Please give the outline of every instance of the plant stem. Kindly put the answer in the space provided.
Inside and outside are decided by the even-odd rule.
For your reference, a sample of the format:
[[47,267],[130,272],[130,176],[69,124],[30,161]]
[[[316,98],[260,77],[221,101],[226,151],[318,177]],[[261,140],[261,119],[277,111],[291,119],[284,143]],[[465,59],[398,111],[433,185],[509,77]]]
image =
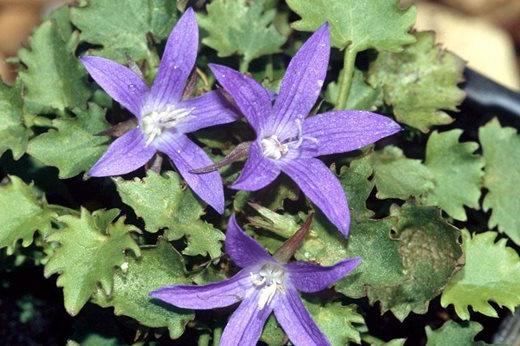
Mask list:
[[339,92],[338,98],[335,109],[340,110],[345,109],[351,86],[357,52],[351,49],[346,48],[344,54],[344,65],[339,78],[340,87]]
[[34,126],[41,127],[52,127],[53,125],[52,120],[46,117],[29,114],[24,114],[23,116],[23,120],[26,127],[29,128]]
[[221,337],[222,335],[222,327],[216,327],[213,332],[213,346],[219,346]]
[[248,70],[250,61],[245,59],[243,59],[240,64],[239,70],[241,71],[239,72],[246,73]]
[[197,344],[199,346],[209,346],[210,338],[210,337],[209,333],[204,333],[199,336]]

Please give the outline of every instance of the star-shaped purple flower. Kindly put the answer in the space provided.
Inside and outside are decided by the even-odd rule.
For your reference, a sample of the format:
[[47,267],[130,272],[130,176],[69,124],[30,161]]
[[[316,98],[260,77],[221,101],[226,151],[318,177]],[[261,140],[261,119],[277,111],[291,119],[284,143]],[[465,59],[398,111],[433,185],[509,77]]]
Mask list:
[[387,117],[365,111],[334,111],[308,117],[318,97],[326,75],[330,50],[329,25],[324,23],[303,45],[291,61],[282,81],[279,94],[272,104],[272,94],[251,78],[227,67],[213,64],[210,67],[218,81],[233,98],[239,108],[256,132],[257,138],[249,147],[249,157],[240,176],[231,187],[237,189],[253,191],[263,188],[275,179],[282,171],[296,182],[309,199],[327,215],[343,234],[347,235],[350,221],[346,196],[337,178],[317,156],[353,151],[399,131],[400,126]]
[[[181,308],[205,310],[229,306],[241,302],[230,318],[223,332],[220,345],[256,345],[268,316],[273,312],[276,318],[294,345],[330,345],[327,339],[321,332],[304,306],[298,292],[313,293],[328,288],[358,266],[361,258],[346,259],[332,266],[326,267],[306,262],[283,263],[273,257],[259,244],[239,227],[233,215],[230,219],[227,231],[225,244],[226,252],[236,264],[243,269],[230,279],[202,286],[188,285],[178,285],[167,287],[151,292],[150,296]],[[305,236],[310,225],[310,218],[305,225],[286,244],[292,242],[289,247],[299,246]]]
[[185,134],[207,127],[232,122],[239,118],[219,92],[213,91],[192,99],[183,100],[182,96],[189,76],[195,66],[198,44],[198,29],[194,12],[190,7],[179,20],[170,35],[158,71],[156,79],[151,87],[129,68],[104,58],[91,56],[82,57],[81,60],[93,79],[113,98],[138,118],[138,126],[113,142],[107,151],[87,174],[94,177],[119,175],[131,172],[142,166],[152,158],[156,152],[162,152],[169,156],[182,176],[195,193],[217,211],[223,214],[224,206],[223,184],[218,172],[202,175],[189,173],[193,168],[213,164],[204,151],[189,139]]

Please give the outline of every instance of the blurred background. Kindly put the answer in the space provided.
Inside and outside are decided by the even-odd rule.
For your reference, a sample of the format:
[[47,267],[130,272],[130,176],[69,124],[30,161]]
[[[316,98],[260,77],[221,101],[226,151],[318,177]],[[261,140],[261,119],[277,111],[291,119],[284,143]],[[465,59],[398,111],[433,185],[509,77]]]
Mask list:
[[[416,26],[418,30],[436,30],[438,42],[467,61],[472,68],[498,82],[514,90],[520,90],[520,0],[439,0],[435,1],[407,0],[401,0],[402,5],[407,6],[415,2],[418,8],[418,20]],[[39,23],[42,18],[54,8],[66,2],[71,2],[75,0],[0,0],[0,76],[6,83],[11,83],[16,76],[16,69],[5,62],[5,58],[15,55],[18,49],[25,45],[34,27]]]

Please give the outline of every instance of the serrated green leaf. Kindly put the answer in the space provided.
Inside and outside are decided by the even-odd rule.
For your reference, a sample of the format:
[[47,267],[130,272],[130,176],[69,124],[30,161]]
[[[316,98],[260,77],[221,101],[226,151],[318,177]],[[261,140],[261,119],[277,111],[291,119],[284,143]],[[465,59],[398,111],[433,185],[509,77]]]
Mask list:
[[378,191],[376,196],[381,199],[388,198],[399,198],[405,200],[412,196],[419,196],[428,192],[434,189],[434,177],[431,171],[418,160],[406,158],[400,148],[392,146],[387,146],[381,151],[375,152],[370,156],[374,171],[374,181]]
[[136,260],[131,258],[127,259],[125,272],[118,271],[114,278],[114,288],[111,296],[106,296],[101,290],[97,291],[93,301],[103,307],[114,307],[115,315],[122,315],[131,317],[139,321],[142,325],[154,328],[168,327],[171,338],[177,338],[181,336],[187,323],[194,318],[193,312],[176,308],[152,299],[148,294],[152,291],[168,285],[188,283],[185,273],[183,258],[167,241],[160,240],[157,246],[142,249],[141,257]]
[[287,342],[287,337],[283,330],[279,325],[272,313],[267,320],[262,332],[260,340],[265,343],[269,346],[284,346]]
[[457,56],[436,46],[434,34],[430,32],[416,32],[417,42],[406,47],[402,53],[380,53],[376,61],[370,65],[368,82],[374,87],[383,89],[385,103],[393,106],[394,115],[398,121],[427,133],[432,126],[451,123],[453,119],[443,110],[450,110],[455,111],[464,98],[464,92],[457,86],[463,79],[464,61]]
[[363,158],[352,161],[348,168],[342,167],[340,172],[339,179],[343,187],[347,194],[348,204],[351,211],[351,219],[360,220],[364,220],[373,216],[373,211],[369,210],[366,205],[366,201],[369,197],[375,185],[369,178],[373,175],[373,168],[369,157],[363,157]]
[[263,5],[264,1],[230,0],[215,0],[206,6],[207,11],[207,15],[202,14],[198,15],[198,22],[201,28],[207,30],[207,36],[201,41],[206,45],[218,51],[219,57],[227,57],[236,54],[243,56],[244,61],[246,65],[253,60],[261,56],[276,53],[285,42],[286,38],[277,31],[273,24],[276,13],[275,9],[264,11]]
[[72,315],[76,315],[94,292],[99,282],[104,293],[111,294],[113,286],[113,278],[115,267],[120,266],[125,262],[125,250],[132,250],[136,255],[140,255],[140,249],[131,236],[135,228],[124,224],[124,218],[120,218],[116,222],[112,223],[117,215],[113,210],[106,211],[100,210],[90,214],[87,210],[82,208],[80,217],[67,215],[58,218],[66,225],[63,229],[50,235],[47,241],[60,243],[60,247],[56,249],[45,267],[45,276],[48,277],[56,273],[60,274],[56,284],[64,289],[65,309]]
[[147,177],[142,179],[137,178],[131,181],[126,181],[120,178],[115,179],[118,191],[124,203],[129,205],[134,209],[135,213],[145,221],[147,231],[153,233],[167,227],[166,235],[169,240],[175,240],[186,236],[188,245],[182,253],[192,256],[201,255],[205,256],[209,254],[213,258],[220,256],[221,252],[221,241],[225,238],[222,232],[200,218],[204,213],[204,205],[194,195],[190,189],[182,186],[179,175],[174,172],[168,172],[162,176],[153,172],[149,172]]
[[[374,110],[382,104],[382,94],[381,90],[372,87],[365,82],[364,73],[358,69],[354,69],[352,80],[352,84],[350,88],[345,109],[368,110]],[[338,83],[334,82],[328,83],[328,85],[324,95],[326,101],[334,106],[338,100],[340,89]]]
[[79,62],[67,48],[67,44],[63,39],[55,23],[51,21],[46,21],[37,28],[32,37],[30,49],[22,49],[18,54],[21,61],[27,68],[21,70],[19,75],[24,87],[24,99],[29,110],[35,113],[49,112],[55,110],[63,112],[66,108],[85,107],[88,100],[92,93],[86,82],[86,74]]
[[288,6],[302,18],[291,25],[296,29],[303,31],[314,31],[326,21],[331,25],[331,34],[332,44],[336,47],[342,49],[348,46],[355,52],[359,52],[371,48],[380,50],[399,51],[402,45],[414,42],[414,37],[408,33],[415,22],[416,14],[415,6],[404,11],[399,9],[398,1],[390,0],[373,0],[369,1],[347,0],[287,0]]
[[10,182],[5,185],[0,185],[0,248],[8,247],[13,248],[19,240],[22,240],[22,246],[27,247],[32,243],[34,232],[38,230],[45,234],[47,234],[51,227],[51,221],[56,215],[53,211],[47,208],[47,204],[43,196],[34,186],[26,184],[19,178],[15,176],[9,176]]
[[72,7],[70,16],[72,23],[81,31],[80,40],[95,45],[99,45],[103,48],[91,50],[89,54],[99,55],[123,63],[127,63],[127,55],[135,60],[150,59],[153,54],[149,48],[147,35],[151,34],[158,40],[165,39],[170,32],[177,18],[177,11],[174,1],[162,0],[90,0],[82,2],[80,7]]
[[520,209],[520,168],[520,137],[514,128],[506,127],[502,127],[496,118],[479,129],[479,136],[482,148],[485,164],[484,187],[489,190],[484,200],[483,205],[484,211],[492,210],[491,216],[489,220],[489,227],[493,228],[498,225],[498,230],[507,234],[516,244],[520,244],[520,219],[518,213]]
[[100,132],[108,128],[109,124],[105,121],[105,110],[90,102],[88,110],[76,110],[78,116],[65,118],[60,117],[52,121],[53,129],[34,138],[30,142],[27,150],[29,154],[46,165],[59,168],[59,177],[62,179],[73,177],[91,168],[94,164],[106,150],[107,137],[96,135]]
[[[374,287],[373,295],[369,293],[369,299],[381,301],[383,312],[387,306],[398,319],[402,320],[412,311],[416,313],[426,313],[428,306],[428,302],[440,293],[455,272],[459,270],[462,258],[462,251],[458,241],[460,231],[445,221],[437,208],[417,206],[412,204],[406,204],[399,208],[395,207],[391,208],[391,219],[393,223],[393,237],[398,237],[398,250],[402,265],[402,278],[395,287]],[[366,255],[362,258],[366,259],[370,256]]]
[[23,102],[21,92],[20,83],[16,84],[14,87],[10,87],[0,82],[0,157],[8,150],[11,150],[13,158],[17,160],[25,153],[27,146],[28,138],[31,132],[23,125]]
[[360,334],[356,326],[365,324],[363,316],[358,313],[355,305],[344,306],[339,302],[328,303],[324,305],[320,304],[317,300],[305,300],[305,306],[309,311],[321,331],[325,334],[332,345],[347,345],[353,342],[361,345],[361,339]]
[[438,206],[444,210],[452,217],[458,220],[467,221],[466,213],[464,209],[464,205],[468,206],[475,209],[479,208],[479,200],[481,192],[481,183],[483,175],[482,169],[484,165],[482,158],[474,153],[480,146],[474,142],[468,142],[460,143],[459,138],[463,131],[457,129],[441,133],[433,132],[428,140],[426,152],[425,166],[429,168],[434,177],[434,186],[433,190],[427,193],[424,200],[426,204]]
[[441,303],[445,307],[453,303],[457,315],[464,320],[471,318],[467,307],[472,306],[473,310],[492,317],[498,317],[497,313],[489,302],[492,301],[513,311],[520,303],[520,265],[520,258],[514,249],[506,246],[506,239],[502,239],[495,243],[497,233],[491,231],[471,236],[466,229],[462,232],[465,266],[450,281],[443,293]]
[[448,345],[465,346],[478,346],[487,345],[487,343],[479,341],[474,341],[475,336],[484,328],[479,323],[475,322],[471,322],[460,325],[453,321],[447,321],[443,326],[433,331],[428,325],[426,328],[427,342],[426,346],[444,346]]

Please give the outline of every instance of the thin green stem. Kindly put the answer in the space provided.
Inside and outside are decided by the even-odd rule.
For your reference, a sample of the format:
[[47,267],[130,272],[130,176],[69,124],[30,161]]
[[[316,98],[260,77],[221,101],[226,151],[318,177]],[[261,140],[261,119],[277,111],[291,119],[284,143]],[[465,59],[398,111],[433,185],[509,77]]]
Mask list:
[[210,334],[208,333],[204,333],[199,336],[197,344],[199,346],[209,346],[210,340]]
[[240,63],[240,68],[239,66],[240,72],[245,73],[248,71],[249,67],[250,60],[243,59]]
[[41,116],[34,115],[30,114],[24,114],[23,116],[23,120],[26,127],[29,128],[34,126],[41,127],[51,127],[53,126],[52,121],[51,119]]
[[349,94],[352,81],[356,58],[357,52],[351,49],[347,48],[344,53],[344,65],[339,78],[340,87],[339,92],[338,98],[335,109],[341,110],[346,108],[347,101]]
[[222,327],[216,327],[213,332],[213,346],[219,346],[221,337],[222,335]]

